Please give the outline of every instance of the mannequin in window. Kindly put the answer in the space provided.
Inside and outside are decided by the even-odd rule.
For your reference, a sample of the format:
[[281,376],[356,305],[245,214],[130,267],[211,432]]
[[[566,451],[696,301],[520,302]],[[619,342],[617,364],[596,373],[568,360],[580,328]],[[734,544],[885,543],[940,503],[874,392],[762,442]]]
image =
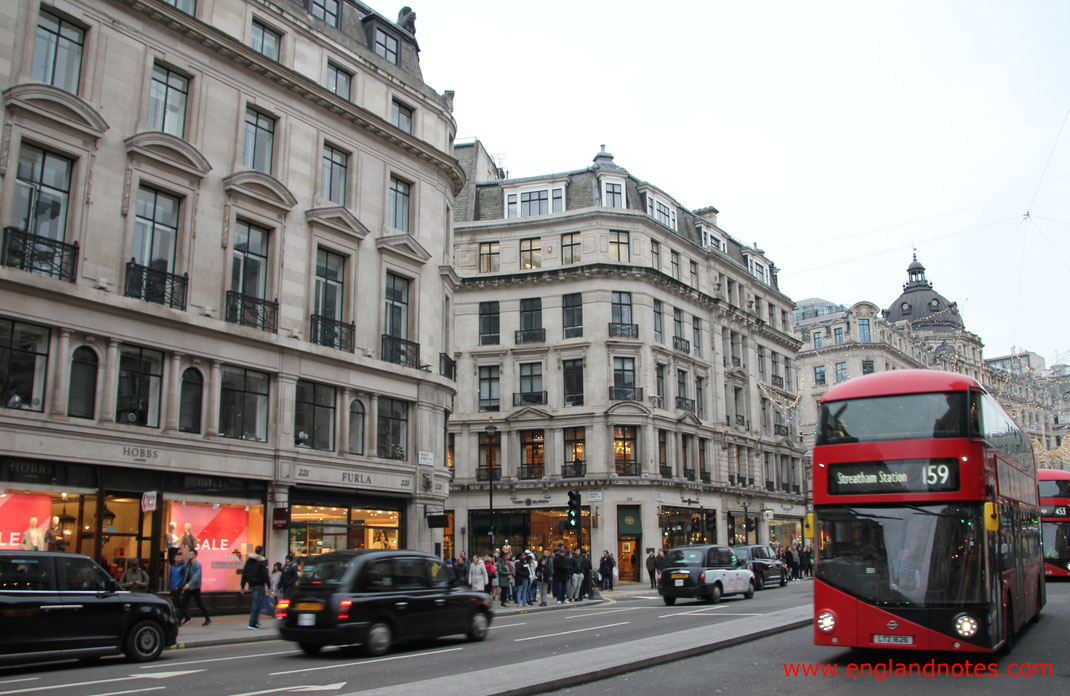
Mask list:
[[48,551],[65,551],[66,540],[60,527],[60,518],[57,516],[53,516],[49,527],[44,534],[44,540],[45,546]]
[[169,565],[172,565],[175,557],[178,553],[180,548],[180,538],[177,532],[177,522],[171,521],[168,525],[168,531],[165,533],[164,544],[167,551],[167,560]]
[[196,550],[198,544],[198,540],[192,532],[192,528],[191,523],[187,522],[184,525],[184,532],[181,538],[180,545],[184,557],[190,557],[190,551]]
[[29,528],[23,532],[21,546],[23,550],[38,551],[45,550],[45,538],[44,531],[38,527],[38,517],[31,517],[29,521]]

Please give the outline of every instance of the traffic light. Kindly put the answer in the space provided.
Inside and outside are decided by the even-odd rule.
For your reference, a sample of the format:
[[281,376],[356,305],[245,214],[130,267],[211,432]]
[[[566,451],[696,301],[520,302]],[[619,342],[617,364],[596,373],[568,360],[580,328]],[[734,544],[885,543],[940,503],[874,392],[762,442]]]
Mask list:
[[701,521],[699,517],[695,516],[691,518],[690,532],[697,533],[701,532]]
[[570,529],[579,529],[581,516],[581,496],[579,490],[568,490],[568,509],[567,524]]

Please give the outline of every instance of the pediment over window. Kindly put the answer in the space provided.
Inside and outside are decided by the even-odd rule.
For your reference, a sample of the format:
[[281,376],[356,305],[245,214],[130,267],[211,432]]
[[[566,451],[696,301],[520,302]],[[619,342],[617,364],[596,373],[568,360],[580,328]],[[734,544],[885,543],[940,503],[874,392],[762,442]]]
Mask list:
[[611,404],[604,412],[605,415],[617,414],[624,415],[637,415],[648,416],[653,413],[650,409],[638,402],[632,401],[621,401]]
[[701,422],[693,413],[687,412],[677,419],[677,423],[686,425],[701,426]]
[[361,240],[369,234],[369,230],[349,210],[342,206],[333,206],[306,210],[305,214],[306,220],[310,225],[319,225],[323,227]]
[[532,407],[525,407],[517,410],[509,415],[505,420],[508,422],[514,422],[528,420],[549,420],[553,418],[552,414],[545,410]]
[[414,262],[421,265],[431,258],[431,254],[410,234],[398,234],[378,238],[376,244],[381,253],[392,253],[405,260]]
[[109,127],[101,115],[88,103],[76,96],[52,86],[36,83],[14,85],[3,92],[5,107],[9,109],[19,109],[38,119],[50,122],[52,126],[72,129],[97,141]]
[[158,131],[146,131],[127,138],[125,142],[128,156],[138,155],[154,162],[180,171],[196,179],[202,179],[212,168],[207,159],[189,142],[170,134]]
[[224,189],[228,195],[242,195],[254,201],[270,207],[283,213],[289,212],[297,203],[296,197],[277,179],[269,175],[251,170],[243,170],[235,173],[223,179]]

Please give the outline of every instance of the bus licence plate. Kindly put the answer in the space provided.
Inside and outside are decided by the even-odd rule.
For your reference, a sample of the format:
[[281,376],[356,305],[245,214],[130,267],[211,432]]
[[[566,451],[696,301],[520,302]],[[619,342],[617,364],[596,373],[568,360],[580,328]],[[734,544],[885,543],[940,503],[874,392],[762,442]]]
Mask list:
[[896,635],[874,634],[873,637],[873,642],[877,644],[886,644],[909,645],[913,644],[913,636],[907,635]]
[[315,626],[316,614],[298,614],[297,618],[297,622],[298,626]]

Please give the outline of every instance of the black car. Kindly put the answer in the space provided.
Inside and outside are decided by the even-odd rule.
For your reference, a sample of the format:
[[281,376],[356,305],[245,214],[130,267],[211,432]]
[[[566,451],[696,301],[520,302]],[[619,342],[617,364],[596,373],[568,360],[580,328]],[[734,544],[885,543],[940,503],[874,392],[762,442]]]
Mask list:
[[717,545],[697,545],[672,548],[666,555],[666,562],[659,579],[658,590],[666,605],[673,605],[677,598],[694,598],[717,603],[723,595],[742,594],[748,599],[754,596],[755,582],[753,572],[741,566],[730,547]]
[[178,632],[178,623],[171,602],[154,595],[124,591],[107,572],[87,556],[69,553],[0,550],[0,662],[25,662],[32,659],[75,657],[88,660],[107,654],[121,652],[133,661],[151,661],[159,657],[163,649],[175,643]]
[[783,587],[788,583],[789,572],[786,566],[773,549],[766,545],[746,545],[731,547],[739,559],[746,562],[746,566],[754,573],[756,585],[759,590],[776,583]]
[[292,599],[278,602],[276,612],[281,638],[297,642],[305,654],[316,654],[326,645],[362,644],[366,652],[374,656],[385,654],[395,641],[417,638],[429,638],[465,633],[471,641],[481,641],[487,636],[491,619],[490,598],[486,593],[469,591],[456,582],[439,558],[423,552],[386,550],[358,550],[334,552],[304,559],[299,580]]

